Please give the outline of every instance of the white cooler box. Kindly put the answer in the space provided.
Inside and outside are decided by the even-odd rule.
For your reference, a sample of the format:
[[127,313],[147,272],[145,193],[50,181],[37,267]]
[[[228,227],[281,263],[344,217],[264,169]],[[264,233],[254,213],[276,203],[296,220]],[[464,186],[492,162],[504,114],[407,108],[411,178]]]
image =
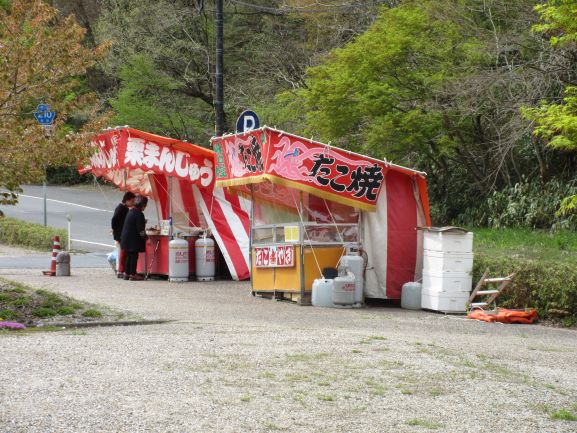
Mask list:
[[469,298],[469,293],[461,293],[433,292],[424,288],[423,287],[421,294],[421,308],[431,310],[449,313],[462,313],[466,312],[466,304]]
[[473,269],[473,253],[449,253],[440,251],[428,250],[424,250],[423,266],[425,270],[432,272],[452,272],[471,273]]
[[432,292],[465,293],[469,294],[472,289],[472,276],[470,273],[462,272],[432,272],[425,269],[423,272],[423,290],[428,290]]
[[424,234],[424,241],[423,246],[424,250],[448,252],[461,252],[468,253],[472,252],[473,244],[473,233],[471,232],[464,233],[452,232],[438,232],[426,231]]

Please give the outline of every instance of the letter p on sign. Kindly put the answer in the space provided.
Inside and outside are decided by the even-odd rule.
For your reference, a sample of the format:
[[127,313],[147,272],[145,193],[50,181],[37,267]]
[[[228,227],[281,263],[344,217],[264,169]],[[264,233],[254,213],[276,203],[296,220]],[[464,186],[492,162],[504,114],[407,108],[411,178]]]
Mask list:
[[245,110],[239,117],[236,124],[236,128],[237,132],[247,132],[254,129],[258,129],[260,126],[260,122],[258,117],[256,113],[250,110]]

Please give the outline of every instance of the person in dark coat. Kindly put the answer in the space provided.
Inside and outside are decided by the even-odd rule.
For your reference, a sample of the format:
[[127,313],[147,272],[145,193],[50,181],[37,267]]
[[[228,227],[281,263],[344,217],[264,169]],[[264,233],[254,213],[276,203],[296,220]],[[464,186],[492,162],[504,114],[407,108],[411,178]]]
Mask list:
[[121,236],[121,248],[125,251],[126,259],[124,280],[143,280],[143,277],[136,273],[139,253],[144,252],[146,243],[146,231],[145,227],[146,223],[144,213],[148,200],[145,196],[137,196],[135,200],[134,207],[129,211],[125,221]]
[[131,192],[126,192],[123,197],[121,202],[115,209],[111,222],[112,233],[117,249],[117,274],[118,278],[124,278],[125,256],[120,246],[120,243],[123,226],[130,207],[134,206],[135,195]]

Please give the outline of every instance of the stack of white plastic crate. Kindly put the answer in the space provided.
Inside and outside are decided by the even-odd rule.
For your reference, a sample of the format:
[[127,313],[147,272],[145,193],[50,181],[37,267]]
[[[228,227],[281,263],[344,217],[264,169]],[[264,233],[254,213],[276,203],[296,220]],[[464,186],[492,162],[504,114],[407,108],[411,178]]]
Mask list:
[[421,300],[422,308],[432,310],[451,313],[465,312],[472,285],[473,255],[472,251],[473,241],[473,233],[455,229],[444,231],[435,231],[431,230],[424,233],[424,246],[423,281]]

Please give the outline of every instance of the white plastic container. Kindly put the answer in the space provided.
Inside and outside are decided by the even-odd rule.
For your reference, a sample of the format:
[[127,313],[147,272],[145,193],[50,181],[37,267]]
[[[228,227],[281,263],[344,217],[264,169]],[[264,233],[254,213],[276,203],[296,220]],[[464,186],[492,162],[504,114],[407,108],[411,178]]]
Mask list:
[[339,273],[346,273],[347,270],[353,273],[355,277],[355,288],[354,303],[359,304],[363,303],[364,297],[364,282],[363,275],[364,261],[363,257],[356,255],[346,255],[341,258],[339,266]]
[[312,287],[312,297],[311,302],[314,307],[320,307],[331,308],[335,307],[333,300],[333,294],[334,280],[330,279],[325,279],[323,278],[314,280]]
[[206,237],[201,237],[195,241],[195,254],[196,276],[197,281],[212,281],[215,279],[216,261],[216,256],[215,243],[213,239]]
[[466,312],[466,304],[469,298],[469,293],[461,293],[433,292],[423,288],[421,295],[421,308],[431,310],[449,313],[462,313]]
[[355,302],[355,277],[352,272],[348,272],[346,276],[340,276],[336,277],[333,281],[333,287],[332,300],[335,305],[353,305]]
[[420,310],[421,308],[422,284],[418,282],[407,282],[402,287],[401,304],[401,308],[406,309],[416,310]]
[[424,241],[423,246],[424,250],[448,252],[457,252],[468,253],[472,252],[473,242],[473,233],[471,232],[464,233],[456,232],[438,232],[426,231],[424,234]]
[[452,272],[471,273],[473,269],[473,253],[451,253],[429,250],[424,250],[423,263],[424,270],[432,272]]
[[463,293],[470,293],[472,286],[472,277],[470,273],[458,272],[432,272],[428,270],[423,270],[423,290],[428,290],[434,292]]
[[188,244],[185,240],[176,238],[169,242],[169,282],[184,282],[188,281],[189,273],[189,263]]

